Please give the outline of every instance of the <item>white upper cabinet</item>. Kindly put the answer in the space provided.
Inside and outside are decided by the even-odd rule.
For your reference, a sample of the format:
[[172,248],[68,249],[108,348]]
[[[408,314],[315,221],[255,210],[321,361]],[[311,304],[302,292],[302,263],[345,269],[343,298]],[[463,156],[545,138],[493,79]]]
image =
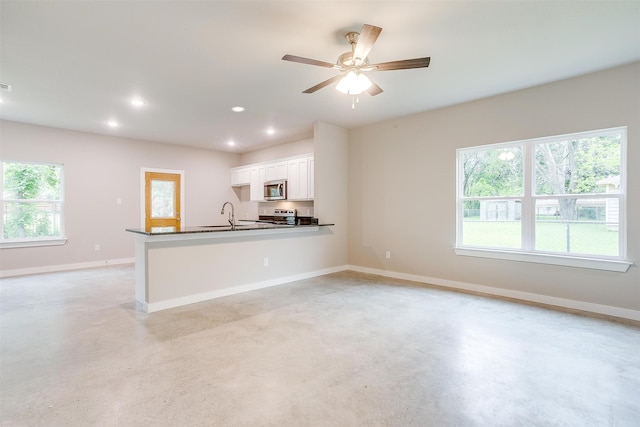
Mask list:
[[310,199],[314,199],[315,195],[314,194],[314,184],[315,186],[314,175],[315,171],[314,170],[314,157],[309,157],[308,159],[309,163],[308,168],[309,171],[308,176],[308,198]]
[[239,186],[250,185],[250,168],[246,167],[231,168],[231,186]]
[[265,165],[265,181],[268,181],[284,179],[288,179],[288,165],[287,161],[278,161],[273,163],[269,163]]
[[265,170],[265,166],[256,166],[250,168],[250,201],[264,201],[264,194]]
[[268,181],[284,179],[288,180],[288,200],[312,200],[314,197],[314,159],[313,155],[308,155],[303,157],[296,157],[276,160],[268,163],[260,164],[254,164],[232,168],[230,178],[232,186],[250,186],[250,201],[255,201],[260,202],[264,201],[264,183]]
[[288,161],[288,194],[287,198],[290,200],[305,200],[309,199],[309,158],[292,159]]

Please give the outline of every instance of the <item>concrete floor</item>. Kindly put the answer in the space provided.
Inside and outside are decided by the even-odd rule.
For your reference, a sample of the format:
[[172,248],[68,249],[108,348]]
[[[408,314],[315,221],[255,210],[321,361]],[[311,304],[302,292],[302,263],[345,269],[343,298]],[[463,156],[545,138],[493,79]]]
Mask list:
[[1,326],[0,417],[2,426],[128,426],[132,425],[213,426],[640,426],[640,328],[635,324],[620,323],[351,272],[339,273],[147,315],[133,303],[133,266],[123,266],[3,279],[1,286]]

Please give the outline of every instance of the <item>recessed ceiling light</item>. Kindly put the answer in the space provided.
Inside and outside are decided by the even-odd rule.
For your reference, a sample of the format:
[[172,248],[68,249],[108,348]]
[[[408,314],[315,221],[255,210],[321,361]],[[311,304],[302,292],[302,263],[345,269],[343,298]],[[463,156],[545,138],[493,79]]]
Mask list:
[[235,144],[236,143],[232,140],[231,140],[226,143],[230,146],[234,146]]
[[145,101],[139,98],[132,98],[130,101],[133,106],[136,107],[141,107],[145,105]]
[[232,111],[236,112],[240,112],[244,111],[244,108],[240,106],[235,106],[231,108],[232,110]]
[[267,134],[271,135],[275,134],[275,130],[272,128],[268,128],[266,131]]
[[107,122],[107,125],[110,127],[115,128],[119,126],[119,123],[113,120],[111,120]]

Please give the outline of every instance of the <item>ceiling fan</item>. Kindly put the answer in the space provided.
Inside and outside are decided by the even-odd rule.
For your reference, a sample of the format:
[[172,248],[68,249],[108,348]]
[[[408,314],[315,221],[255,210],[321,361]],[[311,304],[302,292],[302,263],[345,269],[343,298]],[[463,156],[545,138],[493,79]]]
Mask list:
[[[383,28],[364,24],[360,32],[348,32],[345,36],[351,47],[351,52],[346,52],[339,56],[335,64],[288,54],[283,56],[283,60],[336,69],[341,73],[305,90],[303,93],[313,93],[329,85],[338,82],[336,89],[344,93],[356,96],[365,91],[374,97],[384,91],[363,73],[371,71],[385,71],[428,67],[430,63],[430,57],[393,61],[375,64],[370,64],[368,56]],[[352,108],[355,107],[355,100]]]

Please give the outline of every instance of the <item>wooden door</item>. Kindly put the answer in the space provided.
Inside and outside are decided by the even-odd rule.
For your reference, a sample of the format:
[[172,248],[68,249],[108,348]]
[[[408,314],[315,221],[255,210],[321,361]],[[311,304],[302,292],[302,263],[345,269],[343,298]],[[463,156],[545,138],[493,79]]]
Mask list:
[[156,228],[163,228],[170,227],[176,230],[180,229],[180,191],[181,185],[180,178],[180,174],[153,172],[145,172],[145,229],[150,230]]

